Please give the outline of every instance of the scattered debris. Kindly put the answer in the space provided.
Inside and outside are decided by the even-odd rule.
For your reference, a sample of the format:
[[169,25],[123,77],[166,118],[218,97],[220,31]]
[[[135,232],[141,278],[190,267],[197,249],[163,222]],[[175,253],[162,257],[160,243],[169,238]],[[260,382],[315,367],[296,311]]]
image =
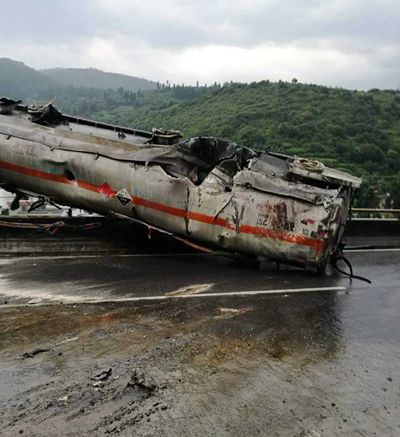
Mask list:
[[194,284],[189,286],[185,286],[178,289],[177,290],[166,293],[167,296],[178,296],[191,295],[205,292],[209,290],[214,284],[210,283],[212,284]]
[[57,343],[56,346],[62,345],[64,344],[78,340],[79,337],[77,336],[73,337],[70,337]]
[[153,392],[157,387],[157,386],[151,378],[146,378],[143,372],[141,373],[136,369],[134,369],[130,380],[127,384],[127,387],[131,387],[140,390],[145,391],[149,393]]
[[247,307],[237,308],[219,307],[214,311],[218,314],[216,315],[227,318],[232,317],[246,313],[254,310],[255,308],[251,306]]
[[218,307],[216,311],[221,314],[230,313],[237,314],[241,314],[254,310],[254,307],[248,307],[236,308]]
[[32,358],[37,355],[51,350],[49,348],[41,347],[38,348],[31,350],[33,351],[24,352],[20,358],[21,359]]
[[109,369],[103,370],[99,373],[91,377],[91,379],[99,382],[104,381],[105,381],[111,376],[112,372],[112,368],[107,368]]

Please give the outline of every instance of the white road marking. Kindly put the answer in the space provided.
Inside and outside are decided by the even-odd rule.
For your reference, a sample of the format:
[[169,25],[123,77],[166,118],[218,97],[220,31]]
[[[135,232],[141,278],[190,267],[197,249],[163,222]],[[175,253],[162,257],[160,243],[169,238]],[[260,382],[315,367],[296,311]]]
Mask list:
[[[119,258],[151,258],[174,257],[189,257],[222,256],[217,254],[199,253],[160,253],[138,254],[113,254],[108,253],[86,254],[80,254],[79,253],[72,255],[41,255],[31,256],[29,255],[21,256],[17,254],[12,254],[1,257],[1,260],[16,260],[14,259],[23,260],[46,260],[50,259],[54,260],[73,259],[84,259],[108,257]],[[344,253],[359,253],[382,252],[400,252],[400,248],[396,248],[356,249],[344,249]]]
[[145,296],[118,298],[84,298],[78,299],[74,302],[69,299],[65,302],[61,301],[55,302],[42,302],[35,304],[14,304],[0,305],[0,308],[29,307],[33,307],[60,304],[70,305],[73,304],[93,304],[116,303],[124,303],[144,301],[159,301],[177,299],[200,298],[230,297],[241,296],[267,295],[272,294],[287,294],[294,293],[317,292],[343,292],[348,289],[345,287],[314,287],[312,288],[278,289],[241,291],[231,292],[219,292],[179,295],[167,295]]
[[166,296],[179,296],[193,294],[201,294],[212,288],[215,284],[213,283],[210,283],[206,284],[195,284],[187,286],[182,287],[176,290],[169,292],[166,293]]
[[110,257],[117,258],[135,258],[146,257],[150,258],[169,257],[176,257],[199,256],[209,256],[212,254],[202,253],[168,253],[134,254],[112,254],[108,253],[96,254],[89,254],[83,255],[78,253],[73,255],[41,255],[33,256],[25,255],[27,256],[14,255],[2,256],[0,260],[25,260],[29,259],[34,260],[40,260],[57,259],[61,260],[66,259],[77,259]]
[[399,252],[400,250],[400,248],[377,248],[375,249],[351,249],[343,250],[347,253],[361,253],[380,252]]
[[240,296],[262,295],[273,294],[284,294],[306,292],[329,291],[344,291],[348,289],[345,287],[315,287],[313,288],[281,289],[259,290],[229,292],[216,292],[181,295],[169,295],[147,296],[134,297],[130,298],[96,299],[85,301],[85,303],[104,303],[131,302],[147,300],[157,300],[180,299],[194,298],[215,297]]

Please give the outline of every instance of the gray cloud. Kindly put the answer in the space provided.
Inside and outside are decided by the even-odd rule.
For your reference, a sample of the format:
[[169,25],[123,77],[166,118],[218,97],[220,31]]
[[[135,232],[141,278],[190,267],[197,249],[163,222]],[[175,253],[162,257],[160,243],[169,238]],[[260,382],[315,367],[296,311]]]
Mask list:
[[63,0],[42,0],[38,1],[20,0],[6,1],[8,0],[0,0],[0,7],[1,11],[0,20],[0,26],[3,37],[16,41],[25,40],[29,40],[33,43],[50,44],[56,42],[72,40],[90,36],[96,33],[97,29],[97,24],[96,20],[98,15],[93,1]]
[[400,32],[398,22],[400,2],[392,0],[374,0],[367,2],[359,0],[301,1],[289,0],[166,0],[162,3],[158,0],[42,0],[38,2],[28,0],[0,1],[0,26],[3,36],[0,42],[0,55],[23,61],[37,68],[60,66],[90,66],[174,82],[228,80],[257,80],[265,77],[290,80],[293,75],[304,81],[357,88],[384,87],[399,87],[400,73]]
[[199,44],[216,43],[230,45],[249,46],[269,41],[277,43],[284,43],[305,38],[338,38],[359,39],[369,41],[373,44],[384,41],[397,42],[400,36],[400,27],[397,22],[400,12],[400,3],[390,0],[363,2],[359,0],[335,0],[325,1],[305,0],[301,2],[294,0],[234,1],[218,0],[157,2],[153,1],[147,2],[148,8],[138,7],[143,2],[119,0],[104,1],[100,13],[112,14],[116,18],[109,27],[114,31],[142,38],[152,45],[189,46]]

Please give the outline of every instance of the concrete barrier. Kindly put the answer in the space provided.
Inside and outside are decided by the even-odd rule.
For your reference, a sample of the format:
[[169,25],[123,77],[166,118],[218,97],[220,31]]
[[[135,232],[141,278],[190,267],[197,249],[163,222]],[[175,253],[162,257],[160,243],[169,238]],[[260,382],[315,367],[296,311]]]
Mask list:
[[353,236],[366,236],[364,237],[373,236],[400,236],[400,220],[396,219],[365,219],[359,218],[357,219],[352,219],[348,224],[346,230],[346,235]]
[[[41,217],[0,217],[0,252],[4,255],[15,255],[46,254],[60,255],[74,253],[176,253],[189,250],[187,247],[166,235],[154,231],[150,233],[147,227],[127,220],[113,219],[102,217]],[[46,225],[54,224],[63,221],[67,226],[61,227],[51,227],[46,229]],[[27,225],[32,227],[26,228]]]

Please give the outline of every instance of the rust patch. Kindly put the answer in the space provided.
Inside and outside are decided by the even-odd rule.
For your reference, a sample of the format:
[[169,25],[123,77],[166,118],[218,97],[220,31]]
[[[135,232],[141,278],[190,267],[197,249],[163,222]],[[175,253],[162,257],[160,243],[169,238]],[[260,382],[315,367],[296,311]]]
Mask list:
[[278,203],[264,203],[259,209],[262,211],[258,214],[257,221],[257,225],[258,225],[272,229],[277,230],[293,231],[295,224],[292,217],[292,214],[288,215],[288,205],[286,201],[283,201]]

